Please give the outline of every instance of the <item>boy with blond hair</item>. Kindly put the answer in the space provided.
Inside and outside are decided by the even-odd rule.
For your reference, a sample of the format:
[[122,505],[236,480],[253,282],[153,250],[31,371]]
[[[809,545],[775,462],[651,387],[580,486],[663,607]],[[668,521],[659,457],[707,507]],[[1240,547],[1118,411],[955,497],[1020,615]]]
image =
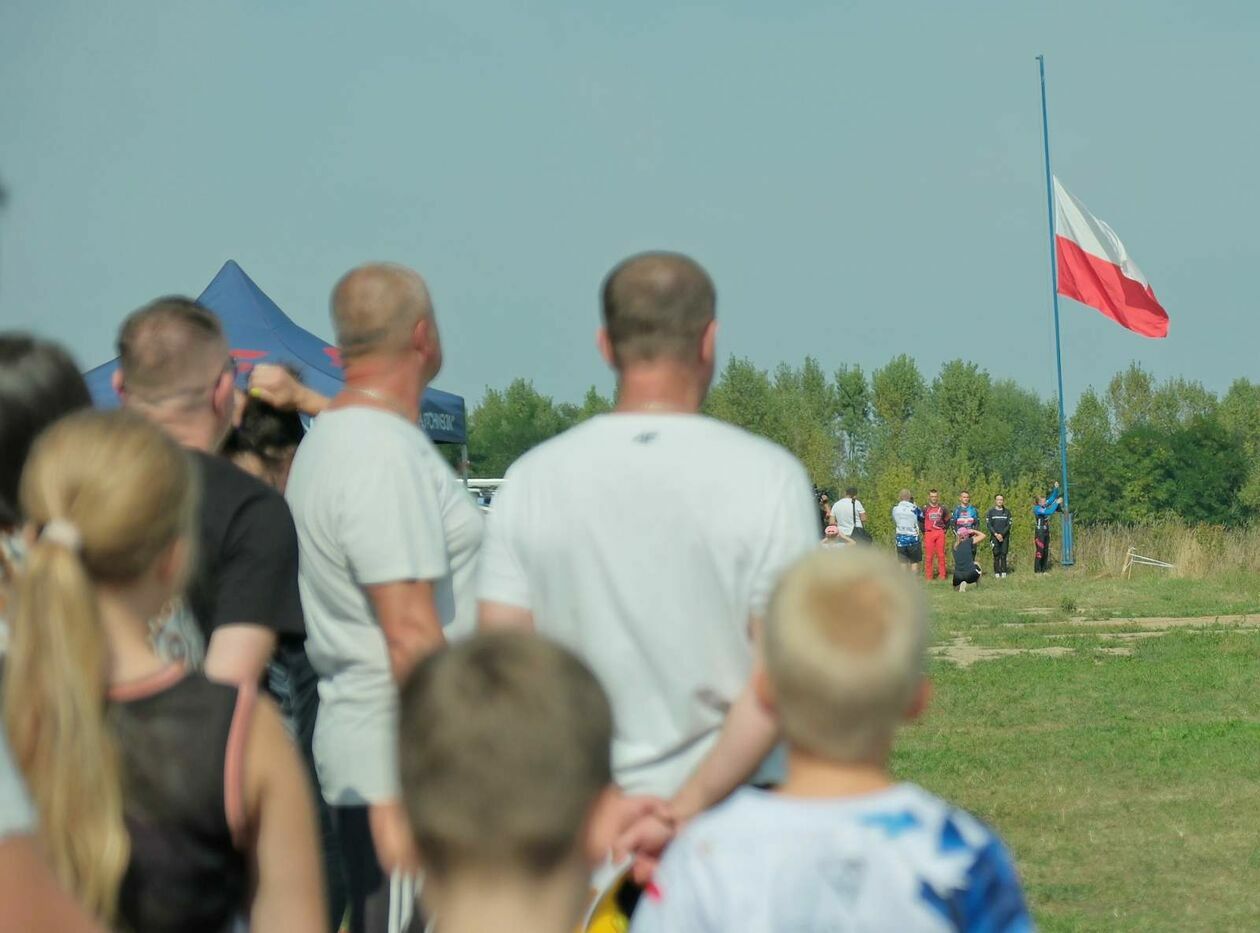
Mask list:
[[759,699],[778,714],[789,748],[788,778],[776,793],[745,788],[689,825],[667,851],[654,883],[634,914],[633,933],[884,931],[1021,931],[1033,929],[1012,861],[1001,841],[977,819],[910,783],[894,783],[887,767],[897,724],[922,712],[930,694],[924,671],[928,630],[925,597],[890,558],[872,549],[851,548],[838,553],[815,553],[796,564],[781,581],[770,603],[763,633],[763,668],[754,677]]
[[483,933],[500,929],[522,933],[574,933],[590,895],[590,872],[612,845],[618,817],[611,768],[612,717],[607,697],[589,669],[570,652],[538,635],[504,632],[475,636],[425,658],[407,679],[401,694],[399,757],[405,807],[425,874],[422,896],[425,911],[441,933]]

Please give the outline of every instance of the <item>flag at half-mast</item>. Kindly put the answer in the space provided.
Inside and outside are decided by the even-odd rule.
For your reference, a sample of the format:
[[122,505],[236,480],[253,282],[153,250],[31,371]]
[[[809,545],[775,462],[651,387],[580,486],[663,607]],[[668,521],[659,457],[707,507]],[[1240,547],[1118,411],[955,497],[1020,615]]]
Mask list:
[[1157,300],[1149,283],[1113,230],[1104,222],[1091,214],[1082,203],[1067,191],[1056,177],[1054,181],[1055,217],[1055,242],[1059,294],[1095,308],[1124,327],[1147,337],[1162,338],[1167,335],[1169,320],[1167,313]]

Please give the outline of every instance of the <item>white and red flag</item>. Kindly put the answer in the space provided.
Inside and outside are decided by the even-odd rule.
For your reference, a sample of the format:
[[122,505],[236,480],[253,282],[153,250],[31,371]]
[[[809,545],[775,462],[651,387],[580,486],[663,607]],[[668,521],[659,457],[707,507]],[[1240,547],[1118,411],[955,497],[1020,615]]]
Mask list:
[[1054,183],[1056,251],[1059,293],[1096,309],[1126,328],[1148,337],[1161,338],[1167,336],[1169,319],[1144,275],[1129,255],[1122,242],[1108,225],[1093,215],[1065,189],[1056,176]]

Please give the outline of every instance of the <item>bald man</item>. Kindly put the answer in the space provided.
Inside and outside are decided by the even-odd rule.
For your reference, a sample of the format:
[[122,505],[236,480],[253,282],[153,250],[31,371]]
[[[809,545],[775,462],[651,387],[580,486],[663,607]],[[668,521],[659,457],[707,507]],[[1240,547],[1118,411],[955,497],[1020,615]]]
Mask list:
[[117,338],[120,364],[113,383],[125,406],[145,416],[193,453],[202,478],[199,543],[186,601],[195,625],[178,606],[159,635],[159,646],[167,654],[195,665],[203,659],[206,676],[227,682],[258,684],[279,643],[283,653],[299,656],[305,634],[297,581],[297,543],[290,511],[278,492],[216,455],[231,426],[235,369],[220,322],[212,312],[189,298],[170,296],[153,302],[128,316]]
[[776,727],[746,688],[753,660],[753,628],[783,567],[816,546],[816,508],[806,472],[790,453],[766,440],[698,413],[714,375],[717,327],[715,286],[695,260],[669,252],[632,256],[612,270],[603,284],[598,350],[618,376],[616,411],[595,417],[532,450],[513,464],[495,501],[478,576],[480,626],[536,629],[572,649],[592,667],[610,696],[615,714],[614,771],[620,786],[635,793],[673,796],[716,745],[725,721],[737,735],[720,750],[679,807],[696,806],[701,797],[720,796],[748,776],[772,746]]
[[444,629],[470,630],[476,613],[469,580],[481,537],[481,516],[473,502],[419,425],[421,395],[442,366],[442,348],[433,306],[424,280],[410,268],[374,263],[352,270],[337,283],[332,295],[332,317],[344,365],[345,385],[318,417],[295,455],[286,492],[296,522],[301,553],[300,585],[308,622],[308,653],[319,676],[320,709],[315,736],[315,755],[324,797],[333,808],[349,891],[352,932],[385,931],[391,913],[389,875],[416,869],[398,787],[397,744],[398,686],[420,657],[444,645]]

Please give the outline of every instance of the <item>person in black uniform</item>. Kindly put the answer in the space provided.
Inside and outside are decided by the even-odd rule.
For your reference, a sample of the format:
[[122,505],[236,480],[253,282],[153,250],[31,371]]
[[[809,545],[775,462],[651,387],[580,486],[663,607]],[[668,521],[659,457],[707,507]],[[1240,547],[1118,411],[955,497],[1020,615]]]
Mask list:
[[162,933],[224,933],[245,915],[252,930],[327,930],[310,791],[300,760],[274,706],[251,684],[220,684],[160,656],[151,643],[149,621],[184,586],[196,525],[198,490],[194,463],[163,431],[134,413],[88,411],[65,417],[40,436],[26,465],[19,498],[34,540],[18,575],[3,687],[4,724],[20,770],[35,799],[42,847],[60,883],[103,928]]
[[986,512],[986,524],[991,540],[993,555],[993,567],[995,579],[1007,577],[1008,567],[1009,538],[1012,525],[1011,513],[1005,506],[1004,496],[999,494],[995,498],[995,505]]
[[981,541],[986,540],[987,534],[967,527],[959,530],[957,540],[953,553],[953,587],[958,592],[965,592],[967,586],[978,583],[981,576],[981,569],[976,560],[976,549]]

